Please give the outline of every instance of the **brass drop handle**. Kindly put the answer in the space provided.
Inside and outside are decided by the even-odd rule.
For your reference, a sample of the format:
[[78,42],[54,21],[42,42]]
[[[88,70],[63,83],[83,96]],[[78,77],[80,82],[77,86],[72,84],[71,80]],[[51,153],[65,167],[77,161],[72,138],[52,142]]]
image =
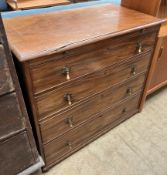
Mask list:
[[127,93],[129,96],[132,95],[132,88],[128,88],[127,91]]
[[142,43],[138,43],[138,50],[137,48],[138,54],[141,54],[143,50],[143,48]]
[[70,80],[70,69],[71,71],[70,67],[66,66],[65,65],[63,69],[63,73],[66,77],[66,80]]
[[67,104],[72,105],[72,94],[65,94],[64,97],[64,99],[69,103]]
[[127,108],[123,108],[122,113],[123,114],[127,112]]
[[131,69],[131,73],[133,76],[136,75],[136,67],[134,65]]
[[72,147],[72,143],[68,141],[67,144],[67,145],[71,151]]
[[73,123],[73,118],[71,117],[69,118],[67,118],[65,122],[69,125],[70,128],[73,128],[74,124]]

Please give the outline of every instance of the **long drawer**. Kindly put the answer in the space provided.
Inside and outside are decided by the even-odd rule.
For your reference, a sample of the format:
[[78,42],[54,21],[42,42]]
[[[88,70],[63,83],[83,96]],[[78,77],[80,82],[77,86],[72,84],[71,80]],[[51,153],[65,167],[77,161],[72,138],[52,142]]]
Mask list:
[[13,134],[13,133],[18,131],[24,128],[24,123],[22,115],[18,101],[15,93],[13,93],[0,97],[0,139],[4,137],[4,136],[8,136],[9,134]]
[[108,89],[92,98],[91,98],[78,106],[75,107],[68,111],[66,111],[58,115],[56,115],[52,116],[52,118],[44,120],[45,121],[40,122],[40,126],[43,143],[46,143],[52,140],[66,132],[76,127],[82,123],[89,119],[95,114],[103,111],[112,106],[116,103],[125,99],[141,91],[142,91],[144,82],[145,80],[145,74],[143,74],[138,77],[129,81],[124,84],[120,84],[120,85],[113,88]]
[[57,55],[56,57],[47,58],[47,62],[44,60],[37,64],[31,64],[30,69],[31,76],[32,80],[33,90],[36,95],[41,92],[52,88],[60,84],[67,82],[71,79],[72,80],[85,75],[102,69],[108,66],[130,58],[131,57],[147,51],[153,49],[155,41],[156,35],[155,31],[153,32],[151,30],[145,33],[147,34],[142,34],[137,32],[119,37],[114,38],[103,41],[90,45]]
[[31,148],[26,132],[21,132],[23,133],[17,134],[17,135],[12,137],[9,139],[2,142],[0,142],[0,171],[2,174],[3,175],[15,175],[29,167],[33,164],[34,164],[35,161],[31,151],[32,151]]
[[80,126],[77,128],[70,131],[66,134],[59,138],[54,140],[46,145],[44,145],[44,149],[46,162],[46,166],[56,162],[60,160],[64,155],[68,155],[70,154],[74,151],[81,146],[85,144],[93,137],[94,137],[101,132],[107,127],[111,126],[114,122],[115,121],[121,119],[119,118],[123,118],[125,119],[130,116],[134,114],[138,111],[139,102],[141,97],[140,94],[138,95],[133,97],[128,100],[124,101],[122,104],[118,104],[116,107],[109,109],[102,113],[100,113],[93,119],[89,121],[85,124]]
[[6,56],[4,51],[4,47],[3,44],[0,43],[0,95],[2,95],[9,92],[13,91],[14,89],[13,83],[11,77],[8,65],[6,60]]
[[115,65],[101,71],[93,73],[88,75],[83,78],[77,79],[74,81],[69,82],[66,86],[62,86],[54,90],[36,97],[36,101],[38,109],[39,116],[42,118],[52,114],[56,112],[60,112],[61,110],[70,108],[74,105],[86,98],[103,91],[104,90],[118,83],[120,83],[138,74],[147,70],[150,60],[151,52],[147,53],[149,54],[142,55],[131,60],[123,64],[117,65]]

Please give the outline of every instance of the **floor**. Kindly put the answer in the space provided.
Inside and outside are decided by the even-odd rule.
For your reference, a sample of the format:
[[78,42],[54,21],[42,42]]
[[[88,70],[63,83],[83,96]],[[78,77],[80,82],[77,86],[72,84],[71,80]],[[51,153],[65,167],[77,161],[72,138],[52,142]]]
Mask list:
[[44,175],[167,175],[167,88],[165,88],[153,95],[146,101],[145,107],[142,113],[136,115],[103,136],[67,159],[53,168],[47,173]]

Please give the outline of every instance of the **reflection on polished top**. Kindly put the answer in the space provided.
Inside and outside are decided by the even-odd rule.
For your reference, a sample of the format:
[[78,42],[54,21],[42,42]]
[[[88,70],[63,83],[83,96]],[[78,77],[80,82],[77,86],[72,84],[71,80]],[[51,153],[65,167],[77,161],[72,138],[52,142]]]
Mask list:
[[156,24],[161,23],[162,20],[136,11],[130,10],[120,6],[116,6],[109,4],[99,5],[85,8],[81,8],[59,12],[54,12],[42,14],[27,16],[18,17],[9,19],[4,19],[4,23],[11,48],[13,52],[17,57],[20,61],[24,61],[58,52],[69,49],[79,46],[97,41],[101,39],[107,38],[125,33]]

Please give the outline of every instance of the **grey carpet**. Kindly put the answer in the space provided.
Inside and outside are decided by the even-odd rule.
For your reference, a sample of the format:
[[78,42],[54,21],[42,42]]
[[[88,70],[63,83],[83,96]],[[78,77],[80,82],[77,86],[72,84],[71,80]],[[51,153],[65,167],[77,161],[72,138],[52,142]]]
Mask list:
[[46,175],[167,175],[167,88],[165,88],[148,98],[143,111],[112,130],[100,138],[65,160],[50,170]]

